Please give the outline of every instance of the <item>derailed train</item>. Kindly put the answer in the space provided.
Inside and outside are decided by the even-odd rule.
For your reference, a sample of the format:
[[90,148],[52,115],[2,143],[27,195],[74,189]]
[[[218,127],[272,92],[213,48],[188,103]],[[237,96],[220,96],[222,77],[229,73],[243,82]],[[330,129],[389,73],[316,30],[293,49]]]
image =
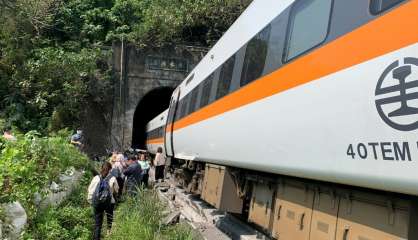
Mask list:
[[241,214],[276,239],[344,239],[378,240],[387,239],[418,239],[418,136],[418,0],[255,0],[173,93],[169,108],[147,125],[147,148],[154,153],[159,145],[163,148],[167,156],[182,164],[180,170],[185,185],[191,191],[199,193],[204,200],[220,209]]

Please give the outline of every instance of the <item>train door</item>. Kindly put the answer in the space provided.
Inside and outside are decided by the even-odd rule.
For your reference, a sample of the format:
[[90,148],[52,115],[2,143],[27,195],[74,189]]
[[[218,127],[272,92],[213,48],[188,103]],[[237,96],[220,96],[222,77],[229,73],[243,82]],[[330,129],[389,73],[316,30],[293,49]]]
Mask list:
[[180,97],[180,90],[178,87],[173,93],[170,103],[168,115],[166,123],[165,128],[164,140],[165,152],[168,157],[173,157],[174,155],[174,148],[173,133],[174,127],[175,117],[177,113],[179,97]]

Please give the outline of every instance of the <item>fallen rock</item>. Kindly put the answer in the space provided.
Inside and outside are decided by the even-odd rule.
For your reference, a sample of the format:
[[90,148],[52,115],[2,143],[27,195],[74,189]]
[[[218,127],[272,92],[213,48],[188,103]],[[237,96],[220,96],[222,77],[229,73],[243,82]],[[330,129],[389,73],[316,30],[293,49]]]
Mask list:
[[77,186],[80,180],[83,175],[83,172],[75,171],[69,171],[70,175],[62,174],[60,176],[60,184],[53,187],[58,187],[53,189],[52,185],[54,185],[54,181],[51,185],[50,188],[50,192],[43,198],[39,204],[40,208],[44,209],[49,206],[57,206],[70,196],[73,191]]
[[[12,202],[14,203],[10,203],[2,205],[3,210],[4,208],[5,219],[6,223],[10,223],[10,234],[9,238],[12,239],[18,239],[25,226],[27,222],[27,215],[25,210],[19,202]],[[0,235],[2,238],[3,236]],[[1,230],[0,233],[1,235]]]
[[53,181],[50,186],[50,190],[55,193],[59,192],[60,188],[60,187],[57,183]]
[[180,221],[180,217],[181,213],[178,211],[170,213],[165,219],[164,219],[162,223],[165,225],[172,225],[176,224]]

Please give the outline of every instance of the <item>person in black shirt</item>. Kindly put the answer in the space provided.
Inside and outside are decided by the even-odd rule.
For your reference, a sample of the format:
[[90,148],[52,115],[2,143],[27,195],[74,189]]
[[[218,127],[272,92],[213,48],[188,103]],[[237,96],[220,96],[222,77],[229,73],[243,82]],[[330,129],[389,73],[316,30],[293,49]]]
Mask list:
[[123,173],[126,177],[126,183],[125,181],[126,186],[126,190],[128,194],[132,195],[136,195],[137,191],[137,190],[140,186],[142,179],[142,170],[140,164],[137,162],[136,157],[134,154],[128,154],[128,159],[127,163],[128,167],[123,171]]

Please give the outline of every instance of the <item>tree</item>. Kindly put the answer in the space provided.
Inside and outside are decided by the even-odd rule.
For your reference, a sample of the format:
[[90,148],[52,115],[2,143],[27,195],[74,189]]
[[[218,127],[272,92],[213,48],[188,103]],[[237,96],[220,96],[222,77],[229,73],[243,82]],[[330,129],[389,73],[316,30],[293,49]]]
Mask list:
[[83,110],[83,101],[90,95],[102,93],[94,92],[92,87],[97,81],[103,86],[110,88],[108,72],[98,71],[96,61],[104,57],[99,47],[109,45],[114,41],[123,38],[143,47],[152,47],[188,43],[198,44],[208,47],[215,43],[249,4],[250,0],[0,0],[0,114],[23,130],[36,129],[46,134],[47,130],[55,131],[60,128],[78,126],[81,120],[80,114]]
[[61,3],[61,0],[16,0],[16,5],[22,15],[21,17],[26,18],[29,22],[35,31],[37,36],[40,36],[41,32],[43,29],[52,27],[54,25],[51,21],[53,17],[56,13]]

